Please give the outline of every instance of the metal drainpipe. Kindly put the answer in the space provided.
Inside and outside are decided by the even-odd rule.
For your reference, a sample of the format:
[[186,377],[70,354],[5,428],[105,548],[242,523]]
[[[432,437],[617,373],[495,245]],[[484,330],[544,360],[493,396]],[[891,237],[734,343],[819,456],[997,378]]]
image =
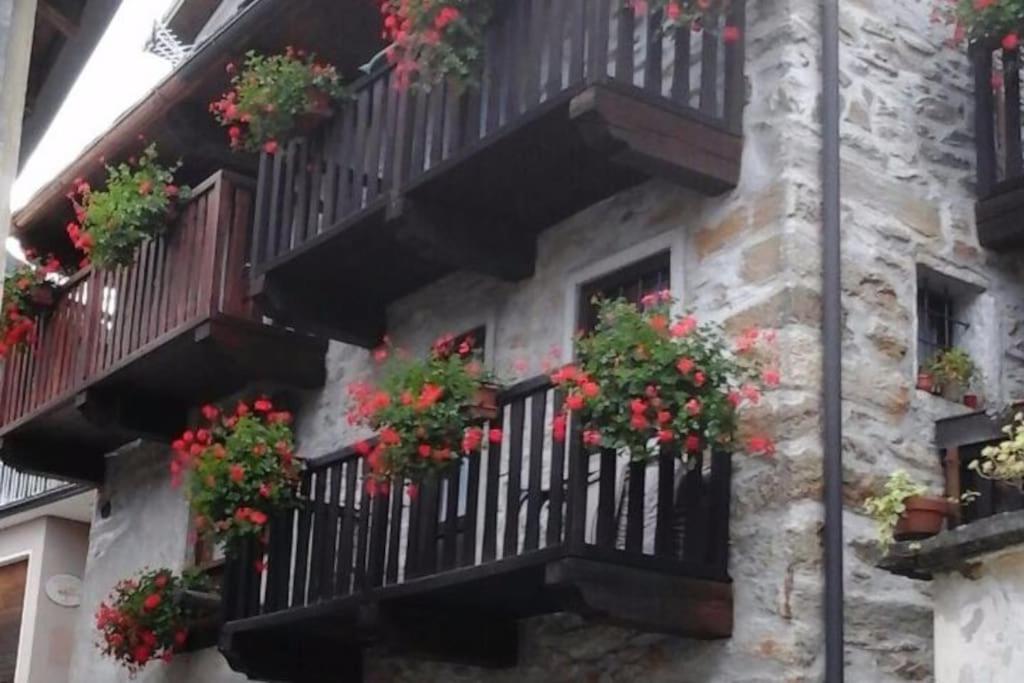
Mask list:
[[823,0],[822,27],[822,182],[823,186],[822,287],[824,497],[825,515],[824,544],[825,578],[825,683],[842,683],[844,678],[843,544],[842,426],[841,306],[840,183],[839,7],[837,0]]

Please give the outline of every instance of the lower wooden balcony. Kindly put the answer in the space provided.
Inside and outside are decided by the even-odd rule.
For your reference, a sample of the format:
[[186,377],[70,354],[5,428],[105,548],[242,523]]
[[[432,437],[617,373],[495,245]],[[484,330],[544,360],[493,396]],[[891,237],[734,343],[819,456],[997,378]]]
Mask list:
[[255,290],[279,318],[301,326],[321,329],[339,339],[370,346],[384,333],[386,305],[455,269],[470,269],[513,282],[533,274],[537,234],[590,206],[650,178],[663,178],[709,196],[726,192],[738,183],[742,145],[741,124],[744,95],[742,38],[727,41],[725,36],[742,36],[744,2],[731,2],[728,16],[708,16],[705,30],[663,29],[660,14],[641,22],[631,8],[613,0],[567,0],[560,2],[510,0],[502,5],[487,32],[481,86],[464,91],[449,83],[424,92],[398,86],[393,68],[372,73],[354,87],[354,101],[345,103],[321,129],[261,159],[253,254]]
[[251,221],[252,181],[219,172],[195,189],[194,196],[168,234],[143,244],[131,266],[106,271],[86,268],[61,287],[54,307],[40,322],[37,343],[12,354],[3,367],[0,388],[0,458],[20,469],[73,480],[102,481],[104,454],[137,438],[166,438],[184,427],[189,409],[228,394],[255,380],[277,381],[309,388],[323,383],[326,345],[323,341],[265,324],[248,297],[245,269],[247,231]]
[[462,467],[423,483],[413,497],[396,481],[389,495],[366,496],[364,486],[365,464],[351,448],[309,463],[302,482],[303,507],[273,519],[267,547],[252,546],[227,569],[221,648],[233,668],[256,679],[316,681],[361,680],[362,648],[372,645],[402,655],[491,667],[516,665],[518,619],[564,611],[644,631],[707,639],[730,637],[732,630],[732,587],[728,572],[731,460],[724,452],[682,459],[667,451],[650,464],[634,464],[610,451],[591,456],[583,451],[577,434],[563,443],[551,439],[551,409],[556,392],[544,377],[505,390],[496,427],[504,428],[505,441],[467,459]]

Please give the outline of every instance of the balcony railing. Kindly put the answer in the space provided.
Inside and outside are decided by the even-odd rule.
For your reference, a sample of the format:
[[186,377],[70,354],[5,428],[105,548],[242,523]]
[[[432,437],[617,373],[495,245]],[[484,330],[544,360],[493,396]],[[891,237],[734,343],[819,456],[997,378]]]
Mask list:
[[0,510],[54,491],[74,488],[73,484],[53,479],[38,476],[18,471],[0,463]]
[[[365,490],[366,463],[351,449],[309,463],[300,486],[305,505],[272,521],[266,552],[253,545],[229,568],[225,603],[235,660],[244,660],[246,635],[286,630],[298,633],[315,621],[328,631],[325,620],[333,616],[342,622],[371,603],[383,614],[413,599],[457,610],[479,609],[496,619],[565,610],[601,613],[618,622],[646,629],[702,637],[723,637],[731,633],[731,597],[727,567],[729,546],[730,456],[722,453],[683,459],[668,450],[651,464],[631,463],[611,450],[592,457],[581,448],[578,436],[561,443],[551,438],[551,408],[559,398],[545,377],[507,389],[501,398],[502,409],[494,427],[504,427],[505,439],[439,478],[426,481],[412,498],[401,481],[394,481],[389,494],[369,497]],[[598,572],[582,577],[574,561],[623,571],[607,586]],[[700,594],[658,581],[698,581]],[[338,643],[362,642],[364,621]],[[243,663],[237,667],[253,675],[271,675]],[[266,570],[256,573],[252,563],[266,559]],[[644,606],[650,590],[665,593]],[[576,590],[584,597],[575,603],[569,596]]]
[[977,147],[977,180],[979,200],[977,208],[979,238],[983,246],[995,248],[1024,246],[1024,232],[1020,218],[1024,205],[1024,157],[1022,153],[1022,140],[1020,54],[1018,49],[1006,50],[996,43],[977,43],[971,47],[975,81],[975,135]]
[[249,316],[242,273],[251,191],[248,184],[217,175],[200,185],[172,231],[142,245],[132,265],[111,270],[83,269],[62,287],[55,308],[40,321],[38,339],[32,347],[13,352],[6,365],[0,383],[0,430],[51,404],[65,400],[177,334],[216,313]]
[[[180,426],[189,407],[237,389],[249,379],[274,378],[312,387],[322,382],[324,343],[264,325],[248,296],[246,261],[253,191],[251,181],[221,171],[199,185],[168,233],[143,243],[130,265],[109,270],[83,269],[60,288],[54,307],[40,319],[38,337],[33,345],[10,354],[0,377],[0,434],[3,460],[34,472],[96,482],[102,475],[102,454],[139,436],[167,436]],[[276,358],[288,351],[291,362],[283,365]]]
[[[450,82],[428,92],[396,87],[394,70],[385,67],[355,85],[353,100],[342,105],[331,120],[307,137],[295,139],[275,155],[261,158],[252,260],[256,277],[269,273],[295,287],[310,287],[279,307],[288,313],[302,307],[315,287],[364,292],[361,299],[388,300],[422,285],[443,267],[461,263],[516,280],[532,272],[532,242],[539,231],[620,190],[657,174],[712,194],[732,188],[738,179],[743,101],[743,2],[733,2],[728,16],[709,16],[701,32],[686,27],[664,30],[660,12],[638,17],[620,0],[508,0],[487,30],[480,87],[461,91]],[[343,261],[357,252],[363,265],[379,258],[403,259],[403,271],[370,282]],[[380,224],[409,218],[415,203],[431,207],[424,215],[440,229],[418,232],[421,220],[388,243]],[[449,242],[456,242],[464,250],[454,255]]]

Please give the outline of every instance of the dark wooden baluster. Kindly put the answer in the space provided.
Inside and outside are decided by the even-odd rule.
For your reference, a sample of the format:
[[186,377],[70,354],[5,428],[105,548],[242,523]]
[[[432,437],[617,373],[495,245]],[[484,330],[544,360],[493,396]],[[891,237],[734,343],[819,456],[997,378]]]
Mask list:
[[398,580],[400,560],[400,540],[403,521],[402,517],[404,505],[404,480],[394,478],[392,482],[392,489],[390,498],[391,506],[389,517],[389,524],[387,558],[385,577],[386,584],[394,584]]
[[360,471],[360,486],[357,490],[358,501],[356,553],[354,572],[354,591],[361,591],[367,589],[367,557],[369,538],[372,499],[368,494],[365,484],[371,475],[365,459],[360,459],[359,463]]
[[273,162],[272,179],[270,185],[270,202],[265,256],[267,261],[274,260],[280,253],[279,234],[285,229],[281,223],[282,211],[282,202],[288,199],[284,186],[285,156],[280,151],[272,157]]
[[566,513],[566,542],[570,549],[574,550],[582,548],[585,542],[587,510],[589,464],[590,456],[582,447],[579,421],[574,413],[570,419],[568,442],[569,471],[568,480],[568,497]]
[[609,0],[591,0],[590,6],[592,9],[590,19],[591,27],[588,61],[588,78],[590,82],[599,82],[608,79],[608,65],[610,54],[610,26],[612,9]]
[[325,517],[325,544],[322,552],[318,559],[321,575],[321,585],[325,594],[334,595],[339,594],[338,575],[335,565],[339,532],[339,520],[341,500],[343,469],[343,463],[337,463],[329,468],[331,484],[330,496],[324,503],[327,507],[327,513]]
[[663,79],[662,75],[663,63],[663,56],[662,43],[664,16],[662,10],[648,12],[647,20],[646,57],[644,75],[644,88],[649,92],[660,95],[662,90]]
[[417,576],[419,572],[420,559],[419,536],[419,530],[422,514],[422,484],[415,484],[410,495],[410,503],[408,528],[406,534],[405,581]]
[[570,15],[568,23],[570,34],[570,51],[568,63],[569,71],[569,88],[583,82],[584,77],[586,30],[586,21],[585,0],[564,0],[570,4]]
[[682,488],[682,508],[685,512],[685,533],[682,552],[683,558],[689,561],[703,563],[707,562],[709,535],[708,502],[703,467],[703,454],[696,455],[690,454],[694,461],[692,468],[687,471]]
[[625,547],[628,552],[641,553],[643,549],[643,541],[644,521],[646,464],[642,462],[630,462],[629,469],[628,500]]
[[727,575],[729,555],[731,499],[731,481],[732,461],[730,453],[716,452],[712,454],[710,490],[710,525],[713,540],[708,558],[712,567],[723,577]]
[[369,586],[377,587],[383,583],[388,526],[388,515],[390,496],[401,497],[401,491],[393,492],[385,490],[373,497],[370,508],[372,521],[369,542],[367,566],[367,581]]
[[505,60],[504,53],[507,47],[502,26],[497,25],[491,30],[487,31],[485,39],[485,65],[486,117],[483,134],[490,134],[497,129],[501,123],[502,89],[504,83],[502,79],[502,66]]
[[634,84],[634,42],[635,20],[633,9],[624,2],[619,11],[618,21],[617,52],[616,56],[615,79],[626,84]]
[[530,0],[529,5],[528,59],[523,65],[524,69],[523,80],[523,98],[525,107],[531,107],[538,103],[541,90],[541,79],[544,60],[545,48],[547,44],[546,33],[546,10],[547,0]]
[[315,132],[312,137],[298,140],[296,159],[294,160],[295,194],[294,206],[289,224],[289,239],[286,243],[286,249],[291,251],[304,242],[307,225],[307,213],[309,206],[312,183],[311,176],[316,172],[312,161],[315,157],[315,152],[311,153],[310,146],[314,144],[321,147],[320,138]]
[[671,99],[680,105],[689,106],[690,94],[690,77],[691,29],[688,24],[674,28],[674,51]]
[[728,129],[738,134],[742,133],[742,120],[746,94],[746,87],[744,78],[745,56],[745,11],[746,1],[731,3],[725,25],[737,33],[738,39],[725,44],[725,79],[724,112]]
[[317,602],[325,595],[326,591],[323,582],[322,566],[325,549],[328,539],[327,518],[328,506],[327,499],[330,490],[327,486],[329,475],[329,470],[325,468],[316,471],[312,506],[313,510],[312,564],[310,568],[309,591],[309,602]]
[[[494,560],[497,554],[497,528],[499,483],[502,443],[490,443],[488,450],[488,464],[486,478],[485,503],[483,524],[484,530],[482,542],[482,559],[484,563]],[[492,423],[492,428],[502,429],[502,423],[503,413],[499,413],[499,418]]]
[[519,551],[518,542],[522,470],[523,443],[525,419],[525,399],[518,399],[511,406],[509,431],[509,464],[504,534],[504,557],[509,557],[517,555]]
[[366,206],[380,195],[380,179],[382,170],[381,155],[384,145],[383,138],[387,116],[385,106],[387,93],[385,92],[386,82],[379,78],[374,81],[372,88],[372,106],[365,162],[362,168],[364,201],[361,206]]
[[658,457],[658,477],[656,523],[655,534],[655,554],[662,557],[672,556],[674,544],[673,539],[674,493],[675,466],[676,460],[673,453],[664,448]]
[[711,116],[716,116],[718,111],[718,66],[719,16],[713,7],[705,14],[704,27],[702,35],[701,77],[700,110]]
[[479,452],[468,457],[468,474],[467,481],[465,523],[460,558],[460,566],[473,566],[476,562],[477,521],[478,517],[479,492],[481,473],[481,456]]
[[428,123],[427,132],[429,148],[428,161],[428,168],[435,168],[442,160],[445,111],[446,105],[446,88],[444,84],[440,84],[433,87],[430,92],[428,104]]
[[545,420],[547,396],[546,392],[533,393],[531,400],[531,427],[528,486],[527,491],[527,512],[523,551],[535,550],[539,547],[540,531],[540,514],[543,501],[542,481],[543,455],[545,436]]
[[356,525],[357,503],[356,498],[361,482],[359,476],[360,461],[354,459],[350,459],[345,462],[345,492],[343,501],[342,520],[337,574],[336,589],[337,594],[342,595],[348,594],[354,590],[351,584],[356,538]]
[[305,471],[302,477],[299,493],[299,507],[297,513],[298,520],[296,534],[296,555],[292,591],[292,600],[291,604],[297,606],[307,604],[306,591],[308,583],[308,558],[312,518],[312,506],[309,499],[312,488],[312,475],[311,471]]
[[561,92],[563,85],[563,58],[566,35],[565,19],[569,4],[563,0],[553,0],[549,4],[548,32],[549,44],[549,65],[546,91],[549,98]]
[[324,192],[324,212],[321,231],[329,230],[335,223],[347,217],[349,210],[351,187],[349,183],[352,151],[354,147],[355,121],[357,106],[353,101],[345,104],[343,110],[337,117],[335,123],[336,131],[331,145],[328,150],[325,178],[326,188]]
[[372,92],[365,89],[359,96],[357,107],[357,122],[355,136],[352,141],[354,145],[350,168],[352,172],[350,213],[354,213],[361,209],[365,206],[365,166],[369,148],[368,131],[371,124],[370,115]]
[[614,548],[616,536],[615,519],[616,463],[616,452],[611,449],[602,449],[600,456],[600,468],[598,492],[596,544],[603,548]]
[[280,511],[271,518],[269,542],[267,586],[265,602],[265,611],[271,612],[285,609],[289,606],[288,601],[288,591],[292,565],[291,560],[292,537],[294,517],[294,512],[289,509]]
[[432,574],[437,571],[437,545],[438,537],[437,530],[438,526],[440,479],[436,473],[431,473],[425,478],[420,491],[420,503],[418,527],[418,548],[419,554],[417,574],[421,576]]
[[428,99],[430,95],[419,90],[413,96],[415,101],[414,118],[412,129],[412,151],[410,165],[408,172],[408,178],[410,182],[419,177],[424,171],[426,154],[428,111]]
[[294,214],[296,206],[302,203],[302,199],[298,193],[299,178],[305,173],[305,167],[299,168],[301,160],[304,156],[305,139],[298,138],[290,141],[286,147],[285,173],[284,188],[282,206],[283,213],[279,237],[277,244],[278,253],[286,253],[292,248],[294,241]]
[[[564,477],[565,439],[556,439],[553,434],[551,448],[551,459],[548,495],[548,520],[546,532],[546,546],[556,546],[561,542],[562,533],[565,482]],[[564,392],[556,389],[552,403],[556,416],[564,403]]]
[[457,464],[445,475],[445,488],[446,492],[445,505],[445,516],[443,529],[441,559],[441,567],[445,570],[456,567],[457,552],[459,540],[458,525],[458,513],[460,493],[461,469]]
[[993,63],[991,48],[981,44],[972,48],[974,65],[975,121],[975,137],[977,148],[978,193],[981,198],[991,195],[996,179],[996,163],[994,117],[995,100],[992,85]]
[[1005,179],[1011,179],[1019,177],[1022,172],[1021,127],[1020,62],[1019,49],[1003,50],[1003,74],[1005,105],[1004,110],[1005,170]]

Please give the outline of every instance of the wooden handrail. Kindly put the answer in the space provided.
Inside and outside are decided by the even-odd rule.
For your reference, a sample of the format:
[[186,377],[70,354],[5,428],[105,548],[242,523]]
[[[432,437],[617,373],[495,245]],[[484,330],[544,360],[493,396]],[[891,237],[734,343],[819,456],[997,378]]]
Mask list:
[[39,337],[33,347],[16,351],[8,358],[0,376],[0,432],[40,410],[64,400],[119,369],[188,328],[218,314],[251,315],[243,283],[246,241],[252,200],[251,181],[221,171],[199,185],[170,231],[141,245],[131,265],[108,270],[85,267],[63,284],[54,307],[39,322]]

